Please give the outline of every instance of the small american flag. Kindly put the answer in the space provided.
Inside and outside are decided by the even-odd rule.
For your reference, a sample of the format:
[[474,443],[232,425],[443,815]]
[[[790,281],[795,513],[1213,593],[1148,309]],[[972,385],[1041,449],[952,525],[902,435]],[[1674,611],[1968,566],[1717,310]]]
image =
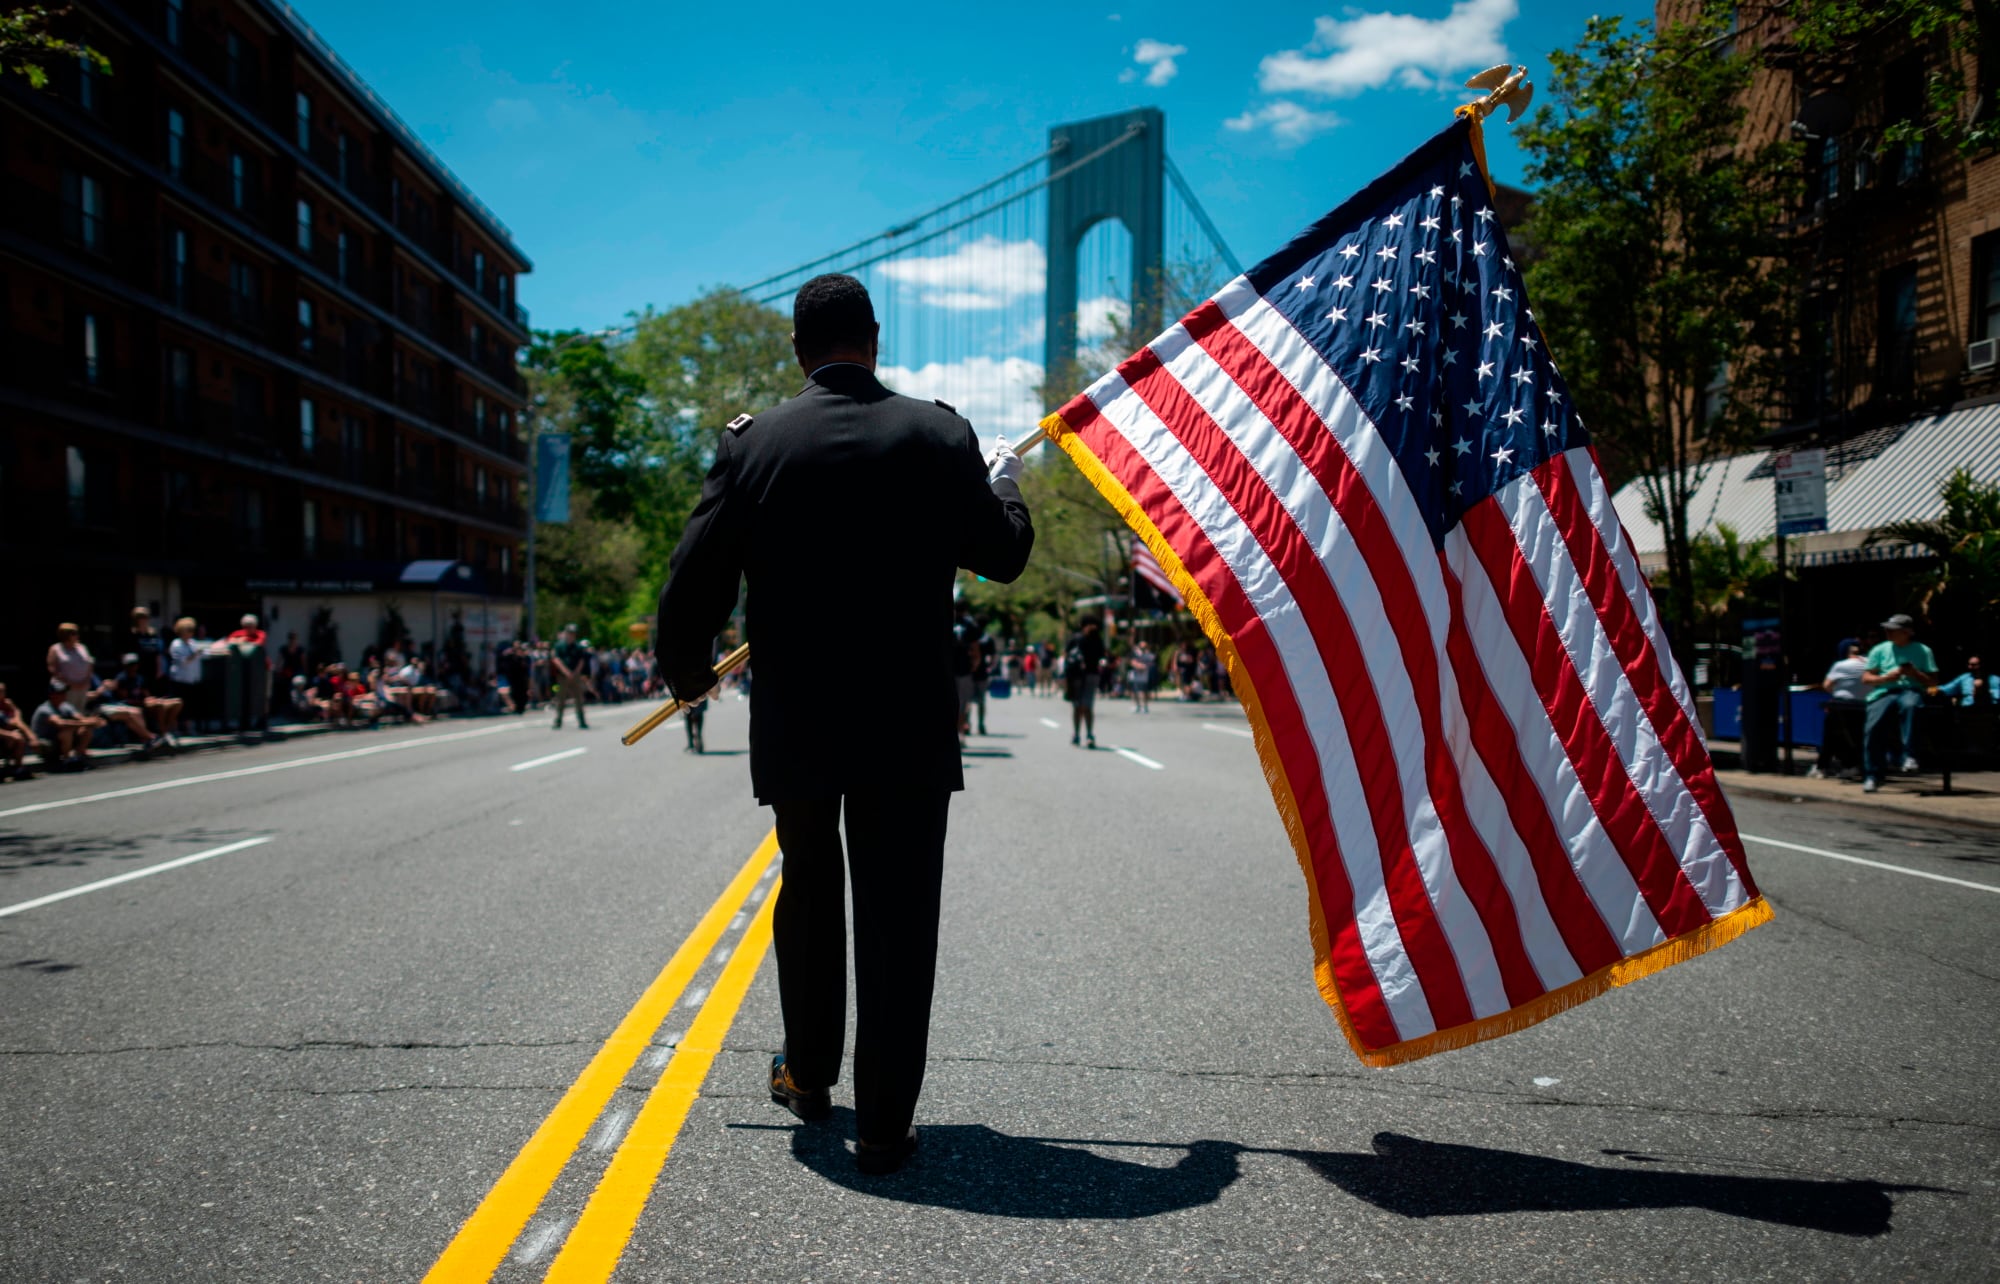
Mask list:
[[1227,661],[1308,887],[1319,987],[1363,1061],[1388,1065],[1508,1032],[1712,947],[1768,919],[1655,609],[1583,430],[1537,326],[1475,150],[1474,122],[1460,120],[1064,406],[1043,425],[1136,529]]
[[1131,558],[1133,573],[1175,604],[1182,604],[1185,600],[1141,536],[1135,533],[1132,538],[1131,549]]

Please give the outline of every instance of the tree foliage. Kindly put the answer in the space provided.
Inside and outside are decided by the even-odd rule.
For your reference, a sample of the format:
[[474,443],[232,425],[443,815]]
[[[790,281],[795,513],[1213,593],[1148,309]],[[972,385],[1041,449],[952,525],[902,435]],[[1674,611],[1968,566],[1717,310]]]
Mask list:
[[1933,140],[1968,153],[2000,143],[2000,85],[1975,83],[1983,68],[2000,68],[2000,0],[1780,0],[1776,7],[1793,25],[1791,40],[1803,53],[1845,68],[1872,59],[1885,44],[1901,39],[1943,55],[1929,60],[1922,109],[1917,115],[1887,122],[1881,139],[1889,145]]
[[45,6],[31,5],[0,10],[0,75],[12,74],[24,77],[33,88],[44,89],[48,83],[47,62],[64,58],[88,60],[99,74],[112,74],[112,64],[104,54],[86,44],[66,39],[50,31],[51,21],[68,15],[68,8],[51,10]]
[[1794,145],[1778,142],[1753,152],[1735,147],[1755,53],[1732,47],[1723,15],[1699,10],[1691,22],[1659,28],[1594,18],[1577,48],[1551,54],[1550,100],[1520,132],[1538,194],[1531,233],[1541,254],[1526,270],[1532,297],[1582,416],[1613,469],[1635,472],[1666,535],[1670,616],[1683,626],[1696,619],[1688,507],[1709,463],[1734,451],[1759,425],[1779,375],[1775,358],[1787,338],[1786,288],[1778,267],[1778,226],[1797,182]]
[[1967,469],[1957,469],[1938,485],[1945,512],[1933,520],[1892,523],[1872,532],[1869,542],[1923,545],[1938,559],[1916,582],[1914,607],[1929,619],[1939,636],[1953,638],[1974,650],[1990,645],[2000,634],[2000,485],[1982,484]]

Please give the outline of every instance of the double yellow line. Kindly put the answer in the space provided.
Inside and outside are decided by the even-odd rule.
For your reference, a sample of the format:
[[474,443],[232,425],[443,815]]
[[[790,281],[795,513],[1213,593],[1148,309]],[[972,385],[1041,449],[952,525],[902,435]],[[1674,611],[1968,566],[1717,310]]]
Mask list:
[[[778,852],[775,830],[764,839],[506,1169],[425,1277],[426,1284],[489,1279],[651,1042],[654,1035],[762,879]],[[616,1266],[685,1119],[771,941],[771,917],[778,894],[775,882],[727,961],[717,981],[621,1143],[545,1278],[551,1281],[606,1281]]]

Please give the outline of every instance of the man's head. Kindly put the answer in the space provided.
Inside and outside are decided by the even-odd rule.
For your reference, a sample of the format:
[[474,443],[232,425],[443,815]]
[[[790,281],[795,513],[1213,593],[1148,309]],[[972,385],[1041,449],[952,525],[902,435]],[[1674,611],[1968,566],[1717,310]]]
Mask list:
[[834,362],[851,362],[874,370],[878,353],[879,328],[866,287],[854,277],[842,274],[825,274],[808,280],[795,295],[792,341],[796,360],[806,374]]
[[61,678],[51,678],[49,685],[49,693],[52,698],[58,701],[68,693],[68,685]]
[[1891,615],[1880,624],[1889,642],[1899,646],[1908,644],[1914,636],[1914,620],[1910,615],[1901,613]]
[[141,606],[135,606],[130,613],[131,627],[136,631],[143,631],[150,626],[150,613],[147,607]]
[[193,617],[181,617],[176,622],[174,627],[177,635],[183,637],[191,637],[196,633],[197,623]]
[[559,639],[565,641],[574,641],[577,633],[577,626],[573,624],[565,624],[559,631]]
[[1982,673],[1983,669],[1983,664],[1981,658],[1976,655],[1968,656],[1966,663],[1968,672],[1976,676]]
[[139,661],[139,656],[135,653],[126,653],[121,658],[121,664],[128,673],[136,671]]
[[1087,633],[1093,633],[1099,630],[1101,626],[1100,621],[1094,618],[1084,620],[1082,627],[1083,631]]
[[56,630],[59,641],[67,643],[76,640],[80,631],[76,623],[64,622],[58,625]]
[[258,618],[256,615],[247,613],[241,617],[239,624],[240,628],[247,630],[256,630],[258,627]]

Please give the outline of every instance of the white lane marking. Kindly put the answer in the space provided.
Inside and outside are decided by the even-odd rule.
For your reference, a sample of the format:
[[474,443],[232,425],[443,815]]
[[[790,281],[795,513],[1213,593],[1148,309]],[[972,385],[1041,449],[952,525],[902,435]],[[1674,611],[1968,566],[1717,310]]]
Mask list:
[[1123,757],[1138,764],[1153,770],[1164,770],[1164,764],[1124,747],[1112,746],[1114,752]]
[[2000,893],[2000,886],[1952,877],[1906,867],[1779,840],[1743,833],[1739,836],[1747,841],[1803,853],[1987,892]]
[[1046,717],[1042,717],[1038,719],[1042,725],[1051,729],[1061,730],[1060,724],[1054,720]]
[[1203,730],[1218,733],[1254,739],[1254,733],[1247,729],[1220,725],[1205,722],[1200,724]]
[[510,766],[510,771],[519,772],[557,761],[578,756],[588,752],[588,747],[576,747]]
[[700,986],[689,990],[683,1002],[683,1006],[688,1007],[699,1008],[709,993],[710,987]]
[[245,777],[408,749],[428,745],[481,737],[519,730],[523,724],[515,722],[471,731],[444,734],[279,762],[157,782],[94,794],[27,805],[0,811],[2,818],[115,799],[210,782]]
[[607,1113],[601,1121],[596,1133],[589,1142],[590,1148],[597,1153],[607,1153],[615,1149],[635,1117],[636,1111],[631,1107],[620,1107]]
[[269,842],[272,836],[268,835],[238,841],[125,873],[0,909],[1,918],[64,900],[73,897],[204,860],[242,850]]
[[538,1261],[560,1242],[568,1228],[570,1220],[566,1215],[547,1219],[531,1225],[513,1255],[513,1259],[517,1264],[531,1265]]

